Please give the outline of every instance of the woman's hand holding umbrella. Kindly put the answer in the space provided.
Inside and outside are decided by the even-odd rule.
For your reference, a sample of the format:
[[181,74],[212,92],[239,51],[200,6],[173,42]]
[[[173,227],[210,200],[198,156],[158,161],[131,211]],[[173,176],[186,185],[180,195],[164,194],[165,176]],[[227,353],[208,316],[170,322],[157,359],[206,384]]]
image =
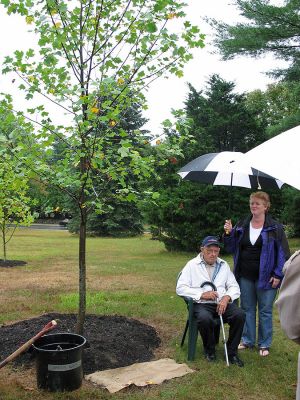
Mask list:
[[230,233],[232,229],[232,224],[231,219],[227,219],[229,220],[225,220],[224,228],[225,232],[227,235],[230,234]]

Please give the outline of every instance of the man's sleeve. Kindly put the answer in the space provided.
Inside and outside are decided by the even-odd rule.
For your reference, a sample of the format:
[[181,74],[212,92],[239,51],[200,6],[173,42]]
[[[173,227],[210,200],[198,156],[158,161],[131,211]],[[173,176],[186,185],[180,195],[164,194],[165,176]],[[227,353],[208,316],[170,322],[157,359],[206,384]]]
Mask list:
[[188,262],[187,264],[183,269],[181,272],[177,281],[176,292],[177,295],[184,297],[190,297],[192,298],[194,302],[199,302],[199,301],[204,290],[199,287],[193,287],[193,282],[191,268],[191,266]]
[[300,295],[300,251],[296,251],[285,264],[284,269],[285,273],[279,293],[278,298],[275,303],[278,309],[281,327],[289,339],[291,339],[299,344],[300,344],[300,315],[299,311]]

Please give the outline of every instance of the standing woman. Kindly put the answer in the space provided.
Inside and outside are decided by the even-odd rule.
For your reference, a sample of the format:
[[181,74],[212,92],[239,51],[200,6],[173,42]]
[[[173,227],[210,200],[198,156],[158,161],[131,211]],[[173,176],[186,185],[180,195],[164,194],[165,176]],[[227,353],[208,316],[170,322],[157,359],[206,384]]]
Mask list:
[[268,357],[272,339],[273,326],[272,321],[273,305],[277,291],[283,277],[282,269],[285,262],[290,256],[290,252],[286,236],[282,225],[271,217],[268,213],[270,206],[270,199],[267,193],[261,191],[250,194],[250,207],[251,215],[245,219],[240,221],[233,227],[230,220],[226,220],[224,226],[225,232],[224,239],[225,249],[234,254],[234,273],[241,289],[241,308],[246,312],[246,319],[239,349],[253,348],[256,343],[256,310],[258,306],[258,339],[259,355]]

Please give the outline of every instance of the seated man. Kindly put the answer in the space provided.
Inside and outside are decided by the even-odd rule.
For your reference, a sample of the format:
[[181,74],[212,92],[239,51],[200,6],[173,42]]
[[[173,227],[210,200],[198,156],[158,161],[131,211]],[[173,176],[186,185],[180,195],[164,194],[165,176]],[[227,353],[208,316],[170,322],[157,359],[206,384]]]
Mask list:
[[[220,244],[217,238],[213,236],[207,236],[202,241],[200,254],[196,257],[188,262],[183,269],[177,282],[176,293],[180,296],[193,298],[194,304],[195,316],[198,321],[200,334],[202,338],[205,356],[208,361],[213,361],[216,359],[215,352],[214,327],[214,322],[213,318],[218,315],[222,315],[223,321],[228,323],[230,327],[227,345],[228,359],[230,363],[243,367],[243,362],[237,355],[237,350],[241,337],[245,320],[245,313],[233,301],[240,297],[240,288],[227,262],[218,257],[220,250]],[[218,291],[213,291],[209,285],[201,286],[206,281],[213,282]]]

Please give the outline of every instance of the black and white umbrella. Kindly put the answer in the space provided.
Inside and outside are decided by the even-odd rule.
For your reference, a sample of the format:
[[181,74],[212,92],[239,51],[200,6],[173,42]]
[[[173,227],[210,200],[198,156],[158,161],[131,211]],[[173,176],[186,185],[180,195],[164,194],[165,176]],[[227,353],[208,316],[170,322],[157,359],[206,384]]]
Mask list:
[[275,176],[285,183],[299,190],[300,190],[300,165],[299,158],[300,136],[300,125],[288,130],[270,139],[254,148],[246,153],[245,154],[245,161],[264,172]]
[[180,169],[178,173],[183,180],[195,181],[199,183],[203,183],[215,185],[234,186],[256,189],[268,190],[275,189],[280,189],[283,184],[281,181],[254,168],[247,164],[243,153],[239,152],[233,152],[225,151],[218,153],[211,153],[205,154],[193,160]]

